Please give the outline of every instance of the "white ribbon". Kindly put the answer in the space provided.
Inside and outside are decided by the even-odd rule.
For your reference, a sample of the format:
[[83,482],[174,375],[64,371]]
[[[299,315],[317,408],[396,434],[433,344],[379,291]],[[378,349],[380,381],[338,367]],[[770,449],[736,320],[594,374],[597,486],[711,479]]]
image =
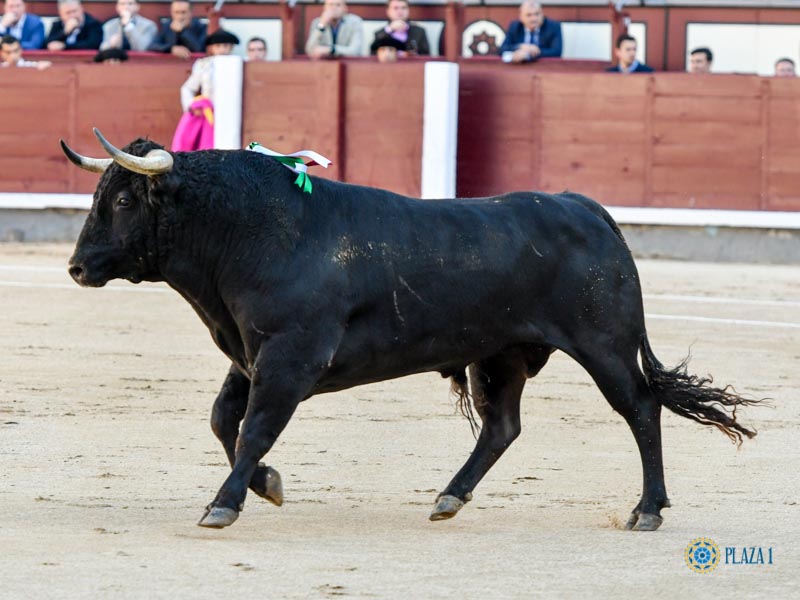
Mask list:
[[301,162],[297,163],[294,167],[285,164],[283,165],[297,173],[301,172],[306,173],[309,166],[318,165],[327,168],[333,162],[316,152],[308,150],[303,150],[288,154],[279,153],[265,147],[259,143],[254,142],[247,146],[247,150],[257,152],[268,156],[279,157],[307,158],[312,161],[308,164]]

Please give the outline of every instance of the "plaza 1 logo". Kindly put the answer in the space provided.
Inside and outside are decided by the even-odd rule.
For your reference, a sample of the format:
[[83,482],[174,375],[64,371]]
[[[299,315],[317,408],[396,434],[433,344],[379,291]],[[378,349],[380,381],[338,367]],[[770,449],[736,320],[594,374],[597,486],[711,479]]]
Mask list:
[[[722,561],[722,555],[719,547],[712,539],[703,537],[692,540],[685,549],[684,556],[687,565],[692,571],[703,574],[712,572]],[[729,565],[773,565],[773,547],[747,547],[725,546],[724,551],[724,564]]]
[[719,548],[715,542],[709,538],[702,537],[692,540],[687,546],[684,553],[684,557],[687,565],[690,569],[698,573],[710,573],[716,568],[720,561],[720,553]]

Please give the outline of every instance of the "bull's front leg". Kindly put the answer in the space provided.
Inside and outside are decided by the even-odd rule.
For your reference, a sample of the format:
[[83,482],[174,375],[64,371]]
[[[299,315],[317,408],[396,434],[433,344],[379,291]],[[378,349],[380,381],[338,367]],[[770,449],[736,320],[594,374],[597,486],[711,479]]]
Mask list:
[[232,524],[242,510],[248,486],[262,458],[271,448],[287,424],[299,403],[309,395],[314,385],[324,373],[335,350],[338,337],[332,340],[329,328],[325,337],[316,338],[309,332],[304,335],[286,334],[275,336],[261,346],[251,373],[247,406],[236,443],[234,468],[198,524],[205,527],[221,528]]
[[[235,463],[235,447],[240,425],[246,411],[250,387],[250,379],[240,371],[233,363],[214,404],[211,416],[211,428],[221,442],[232,469]],[[273,468],[259,463],[252,477],[249,485],[250,489],[276,506],[281,506],[283,502],[282,482],[279,473]]]

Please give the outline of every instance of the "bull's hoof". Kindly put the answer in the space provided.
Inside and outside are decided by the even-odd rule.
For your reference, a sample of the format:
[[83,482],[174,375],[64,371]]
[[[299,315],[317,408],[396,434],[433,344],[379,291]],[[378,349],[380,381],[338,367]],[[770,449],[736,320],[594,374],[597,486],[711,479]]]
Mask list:
[[634,512],[626,523],[626,529],[636,531],[654,531],[658,529],[663,522],[663,518],[656,514],[642,513],[638,514]]
[[445,520],[454,517],[463,506],[472,498],[471,494],[467,493],[464,501],[452,495],[440,495],[437,499],[436,504],[433,511],[429,517],[431,521]]
[[239,513],[231,508],[209,506],[204,515],[198,523],[199,526],[211,528],[223,528],[232,524],[237,520]]
[[276,506],[282,506],[284,499],[282,481],[281,477],[277,470],[260,463],[251,483],[251,489],[258,495]]

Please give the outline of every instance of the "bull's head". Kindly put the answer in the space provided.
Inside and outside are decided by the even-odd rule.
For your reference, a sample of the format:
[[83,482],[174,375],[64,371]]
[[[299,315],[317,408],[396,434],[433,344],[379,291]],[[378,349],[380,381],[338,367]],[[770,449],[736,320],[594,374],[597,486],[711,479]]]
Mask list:
[[94,195],[92,208],[79,237],[74,253],[70,260],[69,273],[77,283],[83,286],[101,287],[112,279],[121,278],[137,283],[144,280],[157,281],[161,279],[157,266],[158,256],[156,230],[155,198],[159,193],[162,176],[170,172],[173,165],[173,156],[152,141],[138,139],[121,151],[109,143],[98,130],[94,129],[95,134],[111,158],[98,159],[81,156],[71,149],[61,140],[62,149],[71,162],[84,169],[102,174]]

